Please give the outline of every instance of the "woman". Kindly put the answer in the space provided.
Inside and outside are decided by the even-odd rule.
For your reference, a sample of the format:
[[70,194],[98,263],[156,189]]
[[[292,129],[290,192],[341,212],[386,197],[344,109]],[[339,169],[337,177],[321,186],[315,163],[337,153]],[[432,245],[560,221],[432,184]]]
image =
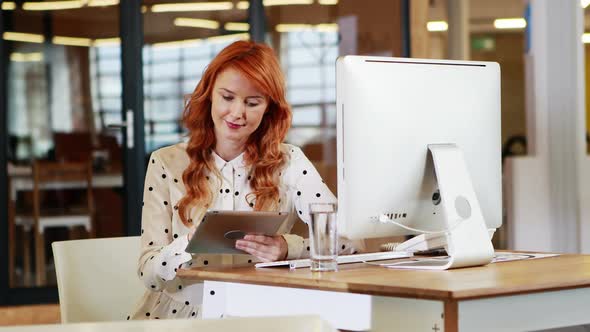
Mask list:
[[[294,211],[306,223],[310,218],[308,207],[310,202],[336,202],[336,198],[323,182],[315,169],[299,148],[282,143],[290,126],[291,112],[285,98],[285,83],[277,58],[268,46],[246,41],[238,41],[225,48],[209,64],[184,111],[183,121],[189,132],[189,141],[160,149],[152,153],[146,175],[142,216],[141,254],[138,273],[148,290],[130,319],[198,318],[203,290],[202,283],[176,278],[176,269],[216,264],[251,263],[255,261],[271,261],[304,257],[308,252],[307,240],[292,234],[276,236],[248,235],[242,240],[236,241],[236,247],[248,255],[192,255],[183,251],[207,209],[225,210]],[[352,253],[355,249],[345,243],[343,253]],[[292,218],[286,227],[289,230],[296,218]]]

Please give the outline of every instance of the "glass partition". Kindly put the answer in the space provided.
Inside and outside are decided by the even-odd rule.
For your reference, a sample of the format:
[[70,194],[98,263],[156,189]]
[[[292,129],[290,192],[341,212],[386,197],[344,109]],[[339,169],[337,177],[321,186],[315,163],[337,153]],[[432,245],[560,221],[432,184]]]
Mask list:
[[107,129],[109,123],[121,122],[121,67],[119,39],[119,1],[107,0],[85,1],[3,3],[2,7],[5,26],[4,39],[8,54],[7,73],[8,172],[9,202],[9,279],[11,288],[55,286],[56,280],[51,245],[52,241],[96,237],[123,236],[123,227],[121,190],[123,185],[121,139],[118,134]]

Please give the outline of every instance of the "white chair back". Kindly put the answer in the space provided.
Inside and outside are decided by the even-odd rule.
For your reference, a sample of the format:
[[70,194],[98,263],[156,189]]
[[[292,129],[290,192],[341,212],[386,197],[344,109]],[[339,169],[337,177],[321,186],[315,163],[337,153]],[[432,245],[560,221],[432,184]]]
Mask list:
[[145,291],[144,286],[137,276],[137,263],[140,253],[140,237],[121,237],[53,242],[52,246],[56,270],[61,316],[61,323],[108,321],[124,320]]

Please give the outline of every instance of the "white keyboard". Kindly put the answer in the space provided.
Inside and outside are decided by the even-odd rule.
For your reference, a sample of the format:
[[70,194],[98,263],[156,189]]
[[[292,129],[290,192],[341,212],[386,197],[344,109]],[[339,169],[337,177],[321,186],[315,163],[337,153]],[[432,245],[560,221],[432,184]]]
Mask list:
[[[345,264],[372,261],[385,260],[403,258],[412,257],[413,253],[395,251],[397,252],[384,252],[366,253],[337,256],[337,264]],[[310,259],[299,259],[295,260],[288,260],[254,264],[256,268],[275,267],[288,266],[292,269],[307,267],[311,265]]]

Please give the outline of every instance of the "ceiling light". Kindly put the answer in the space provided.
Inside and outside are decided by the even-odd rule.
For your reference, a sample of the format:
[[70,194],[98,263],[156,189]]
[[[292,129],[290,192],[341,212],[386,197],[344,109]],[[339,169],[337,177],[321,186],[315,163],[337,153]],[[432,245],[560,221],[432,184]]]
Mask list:
[[141,8],[141,13],[144,14],[148,11],[148,7],[146,5],[142,5]]
[[237,9],[242,10],[247,10],[249,7],[249,1],[239,1],[236,6]]
[[188,40],[183,40],[168,42],[155,43],[151,45],[154,48],[170,48],[187,47],[199,45],[204,40],[200,39],[186,39]]
[[581,5],[583,9],[584,7],[584,9],[588,7],[590,4],[590,0],[581,0]]
[[43,43],[44,41],[44,36],[39,34],[20,33],[16,32],[5,32],[3,35],[3,39],[7,40],[23,42],[38,43]]
[[55,10],[74,9],[83,7],[87,1],[83,0],[71,0],[69,1],[56,1],[34,2],[24,2],[22,6],[23,10],[40,11],[51,10]]
[[277,24],[275,28],[276,32],[292,32],[299,31],[314,30],[320,32],[334,32],[338,31],[338,25],[334,23],[328,24],[320,24],[316,25],[306,24]]
[[276,32],[291,32],[296,31],[311,30],[313,26],[309,24],[277,24],[275,28]]
[[60,45],[75,46],[90,47],[92,44],[92,40],[88,38],[68,37],[60,36],[56,36],[52,38],[52,43],[55,44]]
[[321,5],[336,5],[338,4],[338,0],[318,0],[318,3]]
[[230,31],[249,31],[249,25],[248,23],[234,22],[228,22],[224,24],[224,29]]
[[39,52],[27,53],[20,53],[16,52],[10,54],[10,60],[14,62],[41,62],[43,59],[43,54]]
[[431,32],[447,31],[448,29],[448,25],[446,21],[430,21],[432,22],[427,22],[427,30]]
[[16,9],[16,5],[15,2],[2,2],[1,9],[4,10],[12,10]]
[[231,41],[242,40],[246,40],[250,37],[248,33],[240,33],[236,34],[230,34],[211,37],[207,38],[206,40],[211,43],[226,42]]
[[494,20],[494,27],[497,29],[520,29],[525,28],[527,24],[525,19],[521,18],[508,18],[504,19],[498,19]]
[[117,5],[119,4],[119,0],[90,0],[88,4],[88,6],[93,7],[108,6]]
[[171,12],[194,11],[212,11],[229,10],[233,9],[233,3],[228,1],[224,2],[204,2],[184,3],[162,4],[157,4],[152,6],[151,9],[152,12]]
[[98,39],[94,40],[93,44],[92,45],[96,47],[120,45],[120,41],[121,42],[119,37],[115,37],[113,38],[106,38]]
[[201,19],[185,18],[177,18],[173,21],[175,26],[189,27],[193,27],[211,29],[217,29],[220,27],[220,23],[216,21],[212,20]]
[[329,23],[331,24],[319,24],[314,27],[316,31],[323,32],[337,32],[338,30],[338,24],[334,23]]
[[590,33],[584,33],[582,36],[582,42],[585,44],[590,44]]
[[291,5],[308,5],[313,4],[313,0],[263,0],[263,5],[266,6],[272,6]]

